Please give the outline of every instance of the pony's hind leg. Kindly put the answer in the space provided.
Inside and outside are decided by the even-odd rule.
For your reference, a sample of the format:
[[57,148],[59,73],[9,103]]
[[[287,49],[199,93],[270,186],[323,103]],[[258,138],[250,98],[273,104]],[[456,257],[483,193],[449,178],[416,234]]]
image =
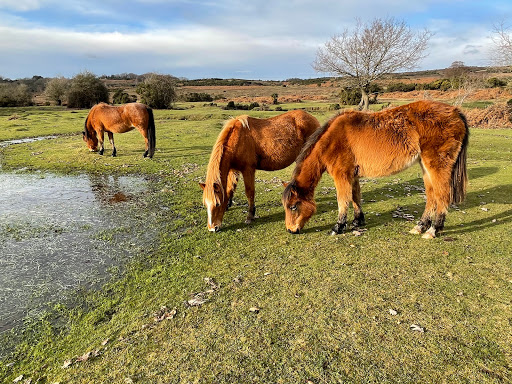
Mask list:
[[412,234],[421,234],[425,232],[431,225],[435,210],[435,203],[433,187],[430,174],[421,161],[420,160],[420,164],[423,174],[423,178],[425,190],[426,198],[426,203],[424,211],[420,219],[417,224],[410,232]]
[[250,223],[254,220],[255,216],[255,169],[247,169],[243,171],[244,184],[245,186],[245,191],[248,201],[248,212],[247,216],[246,223]]
[[109,141],[112,147],[112,157],[116,157],[117,153],[114,143],[114,139],[113,134],[112,132],[106,132],[108,133]]
[[360,187],[359,180],[360,179],[356,178],[353,183],[352,190],[352,202],[354,210],[354,219],[352,223],[353,227],[357,228],[365,225],[365,219],[364,214],[362,210],[361,197],[361,192]]
[[148,135],[146,130],[139,126],[136,127],[143,137],[145,141],[145,151],[142,156],[146,158],[149,154],[149,142]]
[[451,174],[448,168],[437,168],[430,166],[424,166],[424,178],[427,196],[427,201],[425,211],[417,226],[413,230],[418,229],[422,232],[426,231],[422,237],[426,239],[431,239],[436,237],[444,227],[444,223],[450,200],[450,180]]

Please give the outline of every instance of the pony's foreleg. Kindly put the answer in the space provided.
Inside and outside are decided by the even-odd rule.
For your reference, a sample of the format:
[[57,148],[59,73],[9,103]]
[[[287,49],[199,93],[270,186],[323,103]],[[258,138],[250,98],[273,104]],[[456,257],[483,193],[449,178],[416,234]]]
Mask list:
[[104,131],[102,130],[96,135],[98,136],[99,146],[100,147],[99,151],[99,155],[103,155],[104,151]]
[[334,235],[343,233],[346,227],[347,223],[347,214],[349,202],[352,200],[352,184],[345,177],[333,176],[335,180],[335,184],[337,193],[338,211],[338,219],[336,223],[332,229],[331,235]]
[[365,225],[365,219],[364,214],[362,210],[362,206],[361,201],[362,200],[360,186],[358,177],[354,181],[352,188],[352,202],[354,210],[354,219],[352,225],[355,227],[360,227]]
[[106,132],[108,133],[109,141],[112,147],[112,157],[116,157],[117,152],[114,144],[114,140],[113,133],[111,132]]
[[245,191],[248,201],[248,212],[247,216],[246,223],[250,223],[254,220],[255,216],[255,169],[246,169],[243,173],[244,183],[245,187]]
[[233,202],[233,196],[235,192],[237,185],[239,176],[239,172],[235,170],[230,170],[228,175],[227,186],[227,190],[228,202],[227,209],[232,206]]

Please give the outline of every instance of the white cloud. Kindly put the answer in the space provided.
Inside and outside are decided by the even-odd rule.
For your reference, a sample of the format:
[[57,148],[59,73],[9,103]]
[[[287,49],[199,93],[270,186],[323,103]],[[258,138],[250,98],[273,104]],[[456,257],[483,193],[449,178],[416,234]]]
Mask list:
[[5,9],[19,11],[28,11],[38,9],[46,2],[43,0],[0,0],[0,9]]

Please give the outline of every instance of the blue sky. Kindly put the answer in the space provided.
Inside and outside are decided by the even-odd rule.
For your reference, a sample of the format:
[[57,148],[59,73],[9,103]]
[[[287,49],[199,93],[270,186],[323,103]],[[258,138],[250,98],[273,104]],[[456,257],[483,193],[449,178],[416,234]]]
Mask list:
[[293,77],[308,78],[328,75],[313,71],[311,64],[315,58],[317,49],[334,35],[354,26],[357,17],[364,22],[377,17],[394,17],[404,21],[414,30],[428,29],[435,34],[430,41],[427,57],[420,62],[418,69],[435,69],[448,67],[453,61],[462,61],[467,65],[488,65],[493,24],[505,21],[512,25],[512,0],[471,1],[461,0],[369,0],[358,1],[294,0],[166,0],[0,0],[0,76],[13,79],[39,75],[47,77],[61,76],[70,77],[86,70],[98,75],[130,72],[139,74],[155,72],[193,79],[210,77],[282,80]]

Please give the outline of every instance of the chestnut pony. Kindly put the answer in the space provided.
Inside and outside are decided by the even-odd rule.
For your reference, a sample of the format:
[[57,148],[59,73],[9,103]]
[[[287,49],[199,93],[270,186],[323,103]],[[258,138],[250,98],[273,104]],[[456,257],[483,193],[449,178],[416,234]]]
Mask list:
[[419,162],[422,170],[427,199],[425,210],[419,222],[410,232],[416,234],[424,233],[423,238],[434,238],[444,226],[445,217],[449,204],[462,202],[465,196],[467,182],[466,159],[469,132],[465,117],[457,108],[441,103],[429,101],[420,101],[375,113],[348,111],[334,117],[310,137],[297,159],[291,182],[287,184],[283,194],[282,201],[285,211],[286,229],[292,233],[298,233],[316,210],[314,191],[322,175],[326,170],[333,178],[336,186],[339,215],[331,234],[341,234],[346,227],[348,206],[351,201],[354,209],[354,226],[364,225],[364,216],[361,206],[360,177],[372,178],[391,175]]
[[307,139],[320,125],[316,118],[301,110],[294,110],[271,118],[261,119],[250,117],[245,115],[230,119],[224,125],[213,148],[207,170],[206,183],[199,183],[203,191],[203,202],[207,209],[208,215],[207,227],[209,231],[216,231],[220,230],[222,220],[236,188],[239,174],[243,175],[245,190],[248,201],[248,213],[246,222],[250,223],[254,218],[255,212],[254,198],[255,194],[255,169],[270,171],[283,169],[291,164],[296,158]]
[[152,158],[154,154],[156,141],[154,117],[152,109],[144,104],[136,103],[130,103],[119,106],[112,106],[105,103],[99,103],[92,107],[85,121],[85,129],[83,133],[83,139],[92,152],[98,150],[98,140],[99,142],[99,154],[103,156],[104,148],[104,132],[107,132],[112,149],[112,156],[116,157],[117,151],[114,144],[113,133],[124,133],[132,130],[135,128],[141,133],[145,140],[146,148],[143,156]]

